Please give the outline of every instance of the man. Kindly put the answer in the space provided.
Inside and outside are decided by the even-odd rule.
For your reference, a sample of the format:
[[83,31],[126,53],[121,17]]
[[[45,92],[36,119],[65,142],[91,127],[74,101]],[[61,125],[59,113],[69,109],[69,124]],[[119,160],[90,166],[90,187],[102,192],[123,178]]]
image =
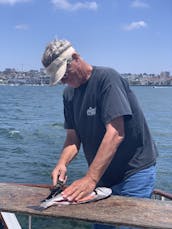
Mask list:
[[96,186],[104,186],[112,188],[113,194],[120,195],[150,198],[154,186],[155,178],[155,168],[157,153],[156,148],[152,140],[151,135],[143,114],[139,106],[136,98],[128,84],[115,70],[105,67],[92,66],[84,61],[72,46],[70,42],[66,40],[54,40],[48,44],[43,55],[42,62],[47,72],[51,77],[51,85],[55,85],[59,82],[69,85],[65,88],[63,97],[64,105],[64,112],[66,133],[66,137],[63,149],[59,160],[52,173],[53,184],[56,185],[57,179],[66,181],[67,167],[70,162],[77,154],[82,144],[85,155],[89,166],[87,172],[84,177],[75,181],[67,188],[63,191],[63,195],[66,199],[77,201],[94,190]]

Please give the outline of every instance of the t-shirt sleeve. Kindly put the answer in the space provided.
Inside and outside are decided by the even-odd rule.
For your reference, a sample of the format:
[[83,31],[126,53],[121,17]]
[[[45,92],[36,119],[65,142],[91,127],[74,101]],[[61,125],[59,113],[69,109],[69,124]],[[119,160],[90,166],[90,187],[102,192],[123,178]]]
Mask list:
[[63,95],[63,99],[64,111],[64,119],[65,117],[64,124],[64,128],[67,129],[74,129],[74,121],[73,110],[72,101],[67,99],[65,95]]
[[101,86],[100,95],[99,100],[100,98],[100,103],[101,115],[102,121],[106,124],[110,122],[115,118],[122,116],[125,116],[125,118],[128,118],[132,116],[132,112],[128,98],[127,94],[126,89],[123,84],[122,80],[120,76],[116,77],[116,73],[113,78],[113,71],[110,76],[109,74],[104,80]]

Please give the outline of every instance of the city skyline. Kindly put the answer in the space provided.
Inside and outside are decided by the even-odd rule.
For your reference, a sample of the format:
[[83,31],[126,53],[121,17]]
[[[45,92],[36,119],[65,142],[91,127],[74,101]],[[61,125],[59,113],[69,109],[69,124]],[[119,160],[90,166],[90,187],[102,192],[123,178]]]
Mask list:
[[97,0],[93,1],[75,0],[47,0],[43,1],[37,0],[0,0],[0,13],[1,39],[0,48],[1,52],[0,71],[2,71],[6,68],[14,68],[18,70],[27,71],[30,69],[38,69],[42,68],[41,57],[47,43],[54,38],[69,39],[84,59],[94,65],[102,65],[112,67],[121,73],[129,72],[133,73],[149,73],[158,74],[164,71],[172,72],[172,66],[171,62],[172,56],[172,29],[170,24],[172,20],[172,0]]
[[[41,86],[45,85],[49,85],[50,81],[50,76],[48,76],[43,68],[41,68],[39,72],[39,70],[32,70],[23,72],[21,71],[18,72],[14,69],[7,68],[9,69],[5,69],[5,71],[0,72],[0,85],[13,85],[11,86],[18,85],[41,85]],[[129,83],[130,85],[135,86],[172,86],[172,77],[169,72],[164,71],[157,75],[153,74],[149,74],[145,73],[141,74],[135,74],[129,73],[121,74],[122,77],[126,79]]]
[[[5,68],[1,70],[0,69],[0,73],[5,74],[17,72],[19,73],[32,72],[44,72],[45,75],[49,75],[46,72],[45,68],[41,66],[39,69],[27,69],[27,70],[12,68]],[[172,72],[168,71],[162,71],[160,72],[155,74],[155,73],[148,72],[150,73],[144,72],[140,72],[136,73],[130,72],[123,72],[119,73],[121,72],[118,73],[125,75],[125,74],[127,75],[131,75],[129,74],[134,75],[154,75],[158,76],[159,75],[164,74],[168,75],[172,77]]]

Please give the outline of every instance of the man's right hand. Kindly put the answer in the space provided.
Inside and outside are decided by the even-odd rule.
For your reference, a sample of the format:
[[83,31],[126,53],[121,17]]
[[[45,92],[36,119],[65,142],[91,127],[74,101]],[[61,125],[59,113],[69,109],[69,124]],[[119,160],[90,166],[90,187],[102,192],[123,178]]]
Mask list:
[[52,171],[51,175],[53,182],[53,186],[54,186],[56,185],[58,180],[63,181],[63,183],[66,183],[67,179],[67,167],[63,164],[57,164],[53,171]]

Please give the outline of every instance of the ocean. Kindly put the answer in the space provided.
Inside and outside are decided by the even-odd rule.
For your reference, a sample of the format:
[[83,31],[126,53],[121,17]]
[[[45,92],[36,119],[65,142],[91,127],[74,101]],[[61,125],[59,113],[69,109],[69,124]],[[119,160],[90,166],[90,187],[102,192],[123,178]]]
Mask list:
[[[0,182],[37,183],[51,183],[50,175],[59,157],[59,154],[62,148],[65,136],[65,132],[63,128],[63,114],[62,93],[65,86],[61,85],[56,87],[42,86],[0,86]],[[161,189],[168,192],[172,192],[172,170],[171,166],[172,162],[172,99],[172,87],[156,87],[136,86],[131,88],[135,93],[143,110],[159,152],[157,164],[157,173],[156,188]],[[45,228],[53,229],[57,228],[64,229],[91,228],[91,224],[87,223],[73,221],[42,218],[38,217],[33,217],[32,229]],[[76,179],[82,177],[87,169],[86,162],[82,150],[70,165],[68,173],[68,184]],[[23,229],[27,228],[26,217],[18,215]]]

